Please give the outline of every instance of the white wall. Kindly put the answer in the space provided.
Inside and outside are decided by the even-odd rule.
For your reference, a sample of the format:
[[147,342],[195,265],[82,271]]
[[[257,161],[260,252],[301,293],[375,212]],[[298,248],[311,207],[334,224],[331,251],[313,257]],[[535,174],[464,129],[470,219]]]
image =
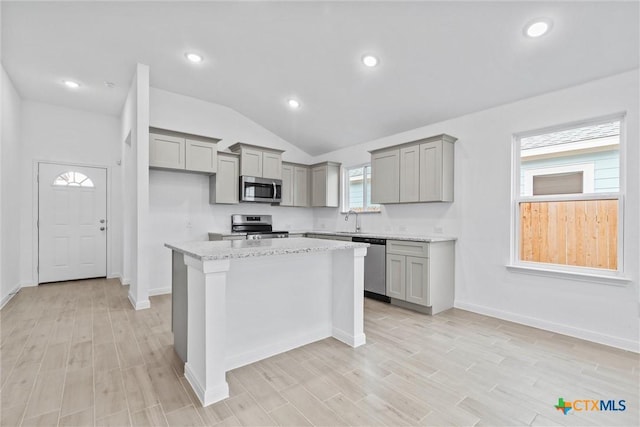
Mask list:
[[37,285],[37,231],[35,224],[37,217],[37,186],[35,182],[38,161],[44,161],[106,167],[108,176],[108,190],[109,194],[107,274],[112,277],[121,276],[121,252],[120,197],[120,167],[116,164],[120,157],[119,142],[120,123],[117,117],[77,110],[25,100],[22,106],[22,138],[21,157],[18,166],[17,178],[13,179],[13,183],[18,183],[20,196],[19,208],[20,240],[20,274],[22,286]]
[[[638,229],[640,184],[639,111],[638,103],[639,77],[636,71],[630,72],[424,127],[319,156],[316,160],[336,160],[347,166],[369,161],[369,150],[414,140],[446,132],[460,139],[455,144],[455,203],[448,204],[386,205],[381,215],[362,215],[363,230],[434,234],[434,227],[443,227],[444,234],[457,236],[456,253],[456,306],[467,309],[591,340],[638,351],[639,345],[638,311],[639,245],[640,238]],[[506,271],[510,258],[511,226],[511,148],[512,134],[626,111],[627,168],[623,177],[627,185],[624,225],[624,255],[625,275],[633,280],[630,284],[621,287],[567,279],[547,278]],[[344,229],[346,225],[336,210],[316,210],[315,223],[316,228]]]
[[[313,224],[313,211],[309,209],[285,207],[273,207],[267,204],[255,203],[244,203],[236,205],[209,205],[209,184],[207,175],[151,170],[149,181],[149,219],[152,231],[146,244],[153,264],[150,270],[150,295],[171,291],[171,251],[164,247],[164,243],[192,240],[206,240],[208,232],[230,232],[230,217],[232,213],[249,214],[272,214],[274,219],[274,229],[289,230],[310,229]],[[311,163],[313,159],[301,150],[233,110],[223,106],[157,89],[151,87],[150,100],[150,126],[221,139],[218,148],[222,150],[234,143],[240,141],[251,144],[285,150],[282,157],[287,161]]]
[[312,157],[291,143],[284,140],[236,111],[224,106],[155,88],[151,88],[150,95],[150,126],[154,127],[221,139],[218,145],[218,150],[224,150],[229,146],[237,142],[244,142],[250,144],[284,150],[283,160],[292,162],[311,163]]
[[19,255],[20,251],[20,237],[18,225],[20,220],[20,212],[16,208],[20,201],[20,190],[16,184],[16,177],[19,172],[20,165],[21,127],[21,99],[9,77],[2,66],[0,69],[1,116],[0,157],[0,308],[9,298],[11,293],[15,291],[20,285]]
[[148,151],[149,125],[149,66],[137,64],[126,101],[120,119],[120,131],[119,144],[121,151],[123,172],[122,191],[123,209],[122,213],[123,225],[123,244],[122,248],[123,266],[123,283],[130,285],[129,298],[135,309],[149,308],[149,270],[153,268],[147,241],[151,231],[148,219],[149,193]]

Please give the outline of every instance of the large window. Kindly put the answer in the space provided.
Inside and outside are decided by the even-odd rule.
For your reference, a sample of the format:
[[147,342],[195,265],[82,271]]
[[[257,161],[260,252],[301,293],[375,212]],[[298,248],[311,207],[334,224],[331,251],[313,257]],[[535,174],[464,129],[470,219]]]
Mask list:
[[515,139],[515,180],[514,209],[515,221],[513,258],[520,264],[545,265],[572,271],[586,271],[593,269],[615,271],[621,270],[621,216],[620,153],[621,117],[576,125],[552,132],[545,131],[519,136]]
[[371,199],[371,166],[367,164],[355,167],[345,168],[343,178],[343,192],[344,196],[343,205],[343,213],[352,210],[358,212],[380,212],[380,205],[372,204]]

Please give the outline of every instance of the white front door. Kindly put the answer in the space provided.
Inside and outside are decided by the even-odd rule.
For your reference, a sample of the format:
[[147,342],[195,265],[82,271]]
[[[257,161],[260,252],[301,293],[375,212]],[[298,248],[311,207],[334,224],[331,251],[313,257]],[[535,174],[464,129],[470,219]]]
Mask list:
[[39,163],[39,283],[71,280],[106,276],[106,243],[107,239],[106,208],[106,169],[102,168],[73,166],[44,163]]

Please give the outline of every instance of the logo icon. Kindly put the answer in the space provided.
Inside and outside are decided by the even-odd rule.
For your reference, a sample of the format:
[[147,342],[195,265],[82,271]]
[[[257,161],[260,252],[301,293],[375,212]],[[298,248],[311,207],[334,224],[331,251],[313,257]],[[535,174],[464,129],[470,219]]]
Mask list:
[[572,403],[570,402],[566,402],[565,403],[564,398],[560,397],[558,400],[558,402],[555,406],[556,409],[562,411],[565,416],[572,408]]

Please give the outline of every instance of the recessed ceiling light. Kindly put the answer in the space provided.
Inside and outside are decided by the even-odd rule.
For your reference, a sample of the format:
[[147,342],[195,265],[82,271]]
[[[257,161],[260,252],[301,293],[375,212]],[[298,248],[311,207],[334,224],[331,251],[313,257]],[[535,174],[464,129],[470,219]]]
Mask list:
[[294,109],[298,109],[300,107],[300,103],[298,100],[294,99],[289,99],[287,102],[289,106],[290,107]]
[[377,66],[379,62],[378,58],[372,55],[366,55],[362,57],[362,61],[365,66],[369,67],[373,67]]
[[544,18],[539,18],[534,20],[525,26],[525,30],[524,31],[525,35],[532,38],[536,38],[541,36],[547,33],[551,28],[552,24],[551,20]]
[[80,84],[74,81],[70,80],[63,80],[63,84],[69,88],[74,89],[76,89],[80,87]]
[[185,53],[185,57],[190,61],[194,63],[199,63],[203,61],[203,57],[201,55],[194,53]]

